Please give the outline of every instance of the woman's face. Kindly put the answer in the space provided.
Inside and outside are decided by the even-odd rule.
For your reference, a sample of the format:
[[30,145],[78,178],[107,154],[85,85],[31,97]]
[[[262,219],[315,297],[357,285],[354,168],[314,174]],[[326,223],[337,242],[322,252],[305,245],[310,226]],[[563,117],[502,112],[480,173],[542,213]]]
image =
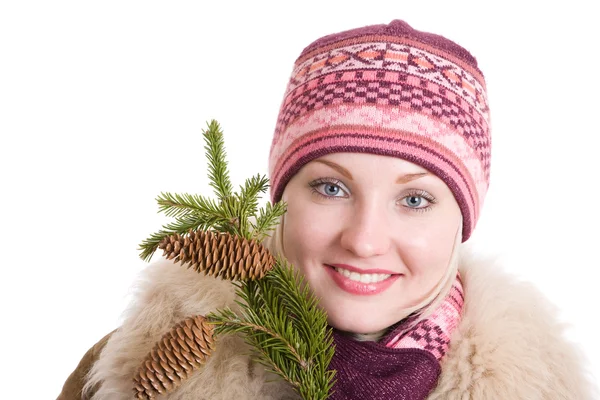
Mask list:
[[332,326],[345,331],[364,334],[378,332],[397,322],[404,317],[404,310],[424,300],[442,279],[448,267],[457,232],[461,224],[461,213],[452,193],[443,181],[420,166],[397,158],[361,153],[333,153],[308,163],[290,180],[282,196],[288,205],[283,228],[283,251],[288,260],[300,269],[326,311]]

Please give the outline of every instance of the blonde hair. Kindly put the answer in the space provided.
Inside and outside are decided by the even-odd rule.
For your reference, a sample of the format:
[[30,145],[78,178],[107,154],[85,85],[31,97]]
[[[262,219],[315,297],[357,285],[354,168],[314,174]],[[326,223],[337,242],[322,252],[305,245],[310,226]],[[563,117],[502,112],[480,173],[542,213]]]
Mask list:
[[[438,283],[424,299],[416,305],[405,309],[400,320],[412,315],[418,315],[415,319],[411,321],[410,327],[414,326],[429,316],[440,304],[445,298],[454,284],[458,271],[460,255],[460,247],[462,243],[462,217],[457,231],[448,266],[444,275]],[[279,223],[269,237],[262,242],[274,255],[285,257],[283,245],[283,229],[285,222],[285,213],[280,219]]]

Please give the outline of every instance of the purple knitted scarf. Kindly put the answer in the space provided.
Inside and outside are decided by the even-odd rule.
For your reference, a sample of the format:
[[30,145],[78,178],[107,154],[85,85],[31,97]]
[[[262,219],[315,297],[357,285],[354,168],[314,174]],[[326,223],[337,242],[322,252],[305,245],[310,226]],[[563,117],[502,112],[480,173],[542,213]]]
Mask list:
[[443,301],[429,317],[411,328],[411,323],[417,316],[410,317],[402,321],[378,342],[356,340],[334,329],[334,339],[337,348],[329,368],[336,370],[336,380],[330,400],[394,400],[423,400],[434,389],[441,371],[440,361],[448,350],[451,335],[460,322],[464,298],[460,275],[458,275],[449,293]]

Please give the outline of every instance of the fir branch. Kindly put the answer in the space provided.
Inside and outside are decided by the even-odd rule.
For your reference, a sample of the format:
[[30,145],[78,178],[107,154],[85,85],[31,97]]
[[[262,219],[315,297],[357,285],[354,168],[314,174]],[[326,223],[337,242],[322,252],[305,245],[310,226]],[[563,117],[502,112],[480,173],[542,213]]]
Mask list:
[[228,232],[241,236],[245,238],[249,238],[249,235],[244,226],[247,216],[243,214],[237,195],[233,195],[222,198],[219,207],[223,216],[227,222],[226,226],[217,228],[217,230],[222,229],[227,229]]
[[[263,279],[236,281],[239,310],[237,314],[229,308],[218,310],[208,316],[215,326],[215,334],[243,333],[246,341],[257,350],[258,361],[290,383],[304,399],[319,400],[326,399],[333,384],[334,371],[329,371],[328,367],[334,352],[333,338],[327,324],[327,314],[318,307],[318,302],[299,273],[294,271],[283,258],[278,258],[274,267]],[[218,199],[214,200],[197,195],[162,193],[157,197],[159,211],[176,220],[164,226],[162,230],[153,234],[140,245],[142,259],[149,260],[163,239],[174,234],[184,235],[191,231],[214,230],[261,241],[273,230],[286,210],[286,204],[282,202],[273,205],[269,202],[258,211],[258,196],[268,190],[268,179],[258,174],[247,180],[238,193],[233,193],[225,158],[223,135],[217,122],[212,120],[204,134],[210,184]]]
[[224,143],[223,134],[217,121],[213,120],[208,124],[208,129],[203,131],[204,138],[206,143],[205,148],[208,161],[208,176],[210,181],[210,185],[214,188],[216,196],[220,199],[226,198],[231,195],[233,189],[227,168],[226,155],[224,148]]
[[301,382],[306,380],[317,381],[310,385],[303,385],[299,389],[304,398],[319,398],[329,392],[333,384],[334,372],[326,370],[334,354],[333,338],[327,326],[327,314],[319,308],[317,299],[312,293],[308,285],[297,270],[293,269],[283,258],[279,258],[276,263],[278,267],[275,273],[268,274],[260,283],[264,290],[268,290],[275,293],[284,310],[290,315],[291,330],[300,338],[297,343],[297,351],[306,362],[304,366],[299,372],[299,378]]
[[238,317],[230,308],[222,309],[207,315],[207,319],[215,326],[215,335],[238,333],[243,333],[245,341],[258,352],[258,356],[257,361],[284,379],[294,387],[298,392],[300,387],[300,382],[292,376],[290,376],[290,369],[286,370],[280,367],[281,362],[275,363],[271,362],[268,349],[257,345],[257,341],[255,338],[257,334],[261,333],[274,340],[284,343],[285,349],[296,356],[296,362],[301,362],[299,356],[293,347],[289,344],[278,334],[259,325],[246,322]]
[[[268,285],[272,288],[274,292],[280,293],[279,301],[283,304],[285,308],[293,317],[294,326],[300,333],[310,339],[305,342],[309,345],[315,342],[311,339],[317,338],[321,333],[313,331],[315,326],[322,326],[326,321],[326,314],[320,311],[316,297],[312,295],[309,287],[304,280],[281,256],[277,261],[277,265],[280,265],[280,271],[275,274],[270,274],[265,277],[264,285]],[[307,349],[307,353],[311,353],[311,349]]]
[[156,200],[159,205],[159,212],[164,212],[167,216],[176,218],[185,216],[192,212],[202,215],[220,216],[222,215],[222,211],[214,200],[197,195],[193,195],[185,193],[181,194],[174,194],[167,192],[162,192],[156,199]]
[[230,310],[229,310],[232,314],[223,316],[216,314],[210,314],[206,317],[209,318],[210,322],[216,325],[215,334],[244,332],[250,335],[256,332],[263,333],[274,340],[273,341],[270,346],[265,346],[266,348],[275,347],[275,343],[282,344],[281,348],[283,348],[293,356],[294,360],[302,364],[304,362],[292,344],[288,342],[285,338],[276,332],[268,329],[261,325],[244,321],[240,319]]
[[[324,398],[333,384],[333,373],[326,370],[334,353],[333,338],[330,331],[327,327],[327,314],[318,307],[318,301],[298,271],[293,269],[283,258],[278,258],[275,269],[262,280],[258,282],[262,290],[273,293],[274,300],[278,302],[285,313],[284,317],[293,326],[286,328],[295,335],[289,339],[295,340],[296,349],[304,361],[304,365],[298,372],[298,379],[302,382],[308,381],[312,384],[302,384],[299,390],[304,398]],[[271,309],[275,306],[267,302],[267,307]]]
[[152,256],[158,247],[159,243],[166,237],[175,233],[184,234],[192,230],[206,229],[206,227],[211,226],[215,221],[210,218],[203,218],[196,215],[187,215],[176,219],[175,221],[163,226],[163,229],[152,234],[139,245],[138,250],[141,250],[140,257],[145,261],[149,261]]
[[198,195],[162,193],[157,199],[157,201],[160,207],[158,212],[164,212],[166,215],[178,218],[187,217],[193,218],[192,214],[211,222],[208,226],[212,227],[216,230],[242,236],[248,238],[248,234],[244,235],[240,228],[240,222],[244,217],[239,211],[239,205],[237,204],[235,196],[230,196],[224,199],[219,205],[213,200]]
[[326,370],[333,355],[333,339],[330,331],[327,327],[326,313],[318,307],[318,302],[298,272],[294,272],[287,262],[280,258],[273,269],[262,280],[239,283],[237,293],[241,310],[240,316],[227,309],[209,315],[209,320],[218,326],[214,329],[217,334],[243,332],[248,343],[258,350],[258,361],[292,384],[305,399],[325,399],[333,384],[334,372]]
[[285,214],[287,208],[287,204],[283,202],[279,202],[274,205],[273,206],[269,201],[265,206],[259,210],[259,214],[255,223],[251,223],[253,230],[253,237],[259,241],[264,239],[276,226],[279,222],[280,217]]
[[[264,327],[269,324],[262,320],[260,324],[247,321],[255,318],[249,318],[248,314],[244,318],[240,318],[230,310],[219,310],[218,312],[210,314],[207,317],[211,323],[215,324],[215,335],[233,333],[244,333],[244,338],[246,342],[259,352],[256,360],[273,372],[279,375],[298,390],[300,389],[301,383],[298,378],[297,370],[293,366],[294,364],[304,366],[305,362],[290,341],[285,337],[273,330]],[[288,358],[292,360],[284,360]]]
[[255,215],[258,207],[258,197],[259,193],[266,193],[269,186],[267,177],[263,175],[257,174],[251,178],[247,179],[244,186],[240,186],[240,193],[238,196],[242,211],[247,215]]

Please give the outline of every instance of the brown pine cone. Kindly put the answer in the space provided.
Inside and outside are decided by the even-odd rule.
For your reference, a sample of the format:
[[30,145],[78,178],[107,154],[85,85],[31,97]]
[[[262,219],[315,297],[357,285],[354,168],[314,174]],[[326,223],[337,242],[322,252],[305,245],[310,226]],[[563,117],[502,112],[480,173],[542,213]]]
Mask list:
[[204,316],[199,315],[185,319],[165,334],[143,361],[134,378],[134,397],[138,399],[150,399],[174,389],[194,371],[206,362],[214,347],[213,336],[213,325],[208,322]]
[[174,234],[164,238],[159,244],[159,248],[164,250],[164,255],[168,259],[172,259],[176,262],[193,267],[196,271],[230,280],[252,280],[261,278],[275,265],[275,260],[271,253],[261,244],[254,240],[249,240],[231,234],[211,231],[192,231],[184,235]]

